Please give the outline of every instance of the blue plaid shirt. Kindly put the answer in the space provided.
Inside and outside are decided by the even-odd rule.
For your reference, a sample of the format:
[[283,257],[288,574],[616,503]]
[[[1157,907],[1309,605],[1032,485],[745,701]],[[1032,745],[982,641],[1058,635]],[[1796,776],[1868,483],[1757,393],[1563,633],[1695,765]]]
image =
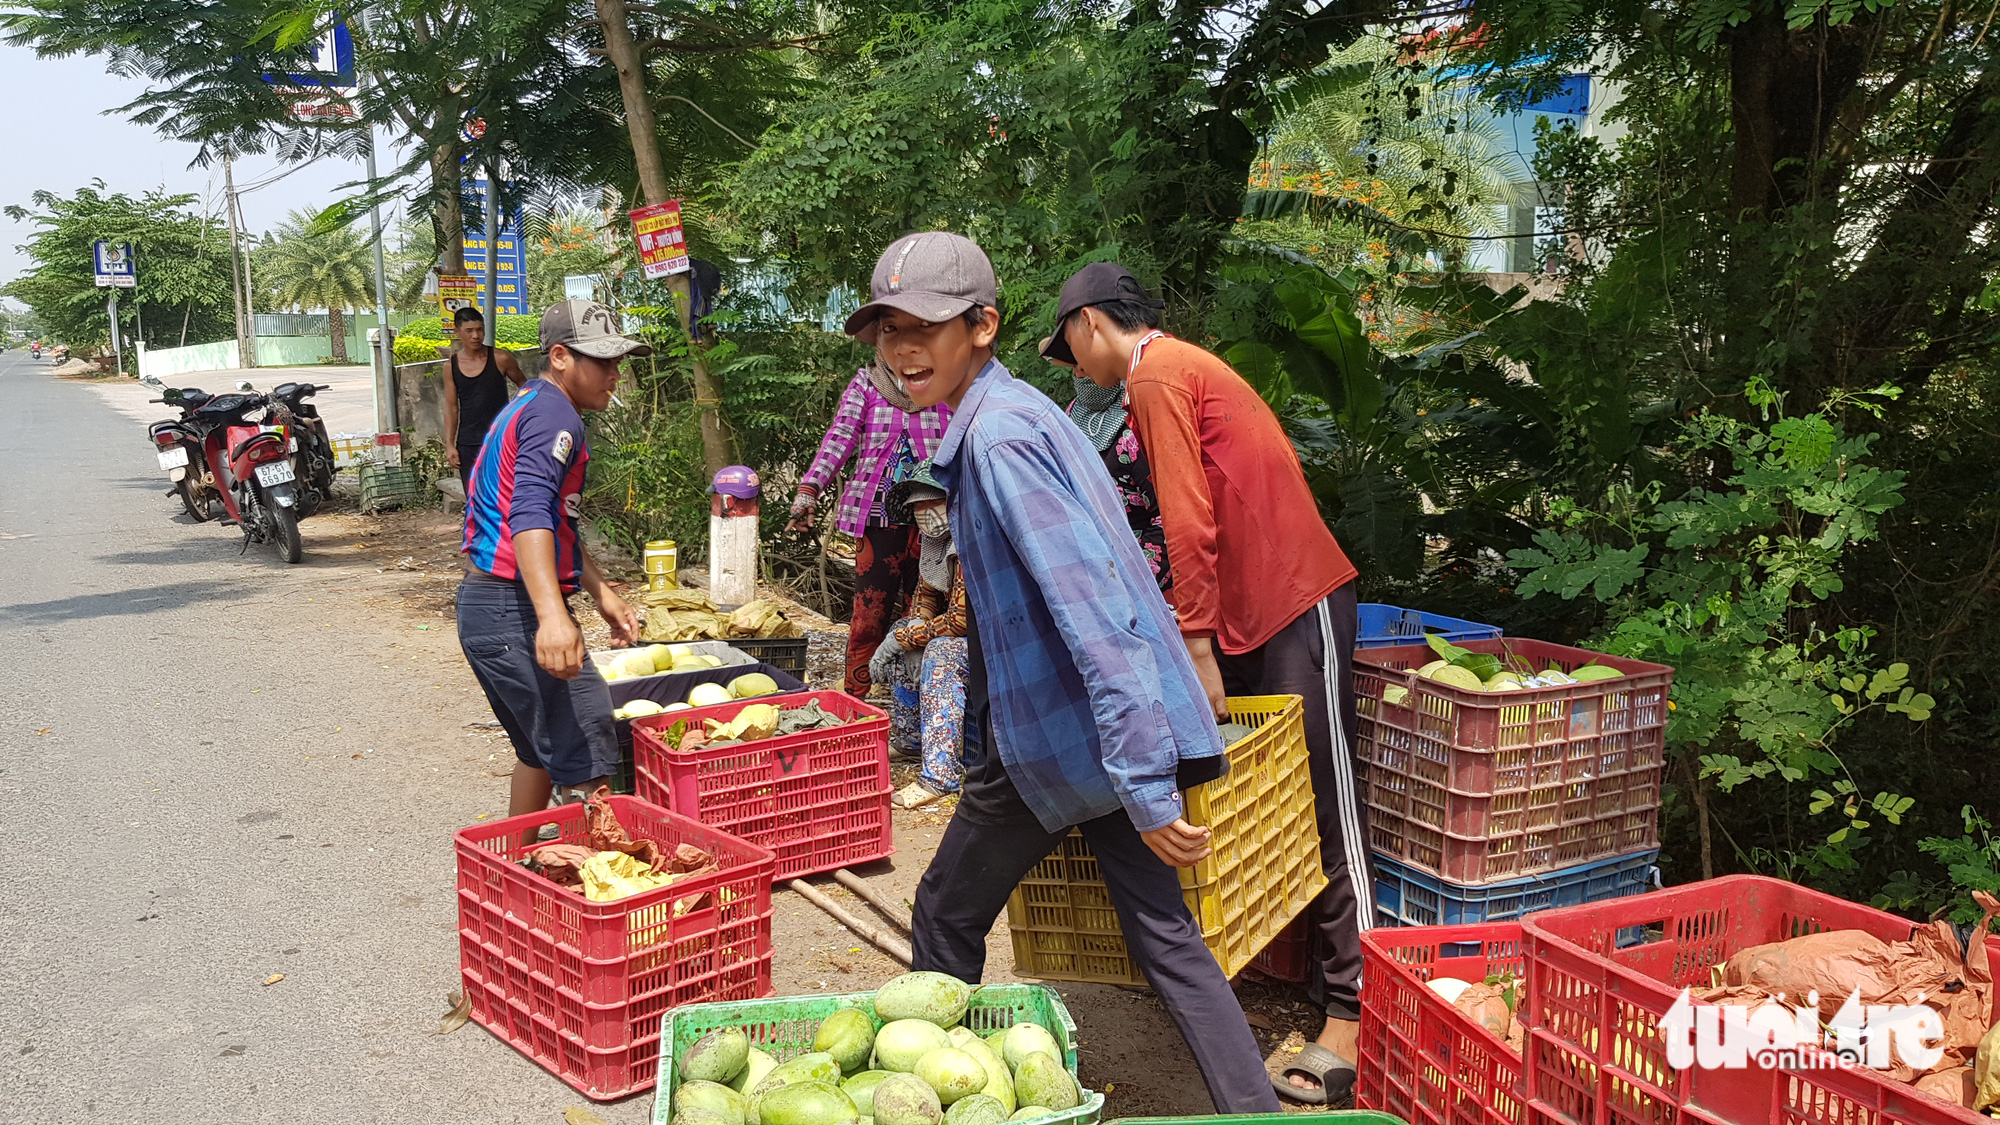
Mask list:
[[1051,832],[1123,809],[1141,832],[1165,826],[1184,814],[1176,777],[1180,760],[1220,755],[1223,747],[1192,662],[1098,452],[1052,400],[990,360],[967,391],[933,457],[935,475],[949,493],[949,514],[987,670],[996,747],[1012,781],[1041,824]]

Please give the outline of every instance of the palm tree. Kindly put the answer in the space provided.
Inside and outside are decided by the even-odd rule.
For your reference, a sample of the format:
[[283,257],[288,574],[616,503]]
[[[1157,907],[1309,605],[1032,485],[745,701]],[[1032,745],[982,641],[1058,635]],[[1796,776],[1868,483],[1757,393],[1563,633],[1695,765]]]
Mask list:
[[261,252],[259,284],[269,284],[280,307],[294,306],[302,310],[324,308],[328,312],[333,358],[336,363],[348,363],[345,316],[348,308],[369,303],[372,287],[370,247],[349,227],[322,228],[311,214],[293,210]]
[[[1398,225],[1450,264],[1462,257],[1468,237],[1498,233],[1504,225],[1503,209],[1516,194],[1509,181],[1521,160],[1505,150],[1502,131],[1474,78],[1451,68],[1449,54],[1379,37],[1365,37],[1334,53],[1318,73],[1294,83],[1279,99],[1284,109],[1250,172],[1251,213],[1333,237],[1310,240],[1340,244],[1339,251],[1314,253],[1338,268],[1342,255],[1381,257],[1380,227]],[[1341,223],[1336,215],[1363,221]]]

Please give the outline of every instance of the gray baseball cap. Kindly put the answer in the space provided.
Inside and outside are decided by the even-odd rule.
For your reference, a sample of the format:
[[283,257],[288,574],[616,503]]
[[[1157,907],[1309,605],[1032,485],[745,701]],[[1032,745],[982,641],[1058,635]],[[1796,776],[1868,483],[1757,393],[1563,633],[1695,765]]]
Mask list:
[[561,344],[578,353],[600,359],[615,360],[631,356],[650,356],[653,350],[650,345],[619,333],[617,315],[603,303],[571,298],[552,305],[542,315],[539,327],[539,345],[545,357],[553,346]]
[[875,324],[884,311],[895,308],[932,323],[951,319],[976,306],[998,307],[998,282],[989,258],[975,242],[961,235],[940,231],[912,233],[898,238],[882,254],[873,272],[871,299],[845,321],[845,331],[867,343],[875,343]]

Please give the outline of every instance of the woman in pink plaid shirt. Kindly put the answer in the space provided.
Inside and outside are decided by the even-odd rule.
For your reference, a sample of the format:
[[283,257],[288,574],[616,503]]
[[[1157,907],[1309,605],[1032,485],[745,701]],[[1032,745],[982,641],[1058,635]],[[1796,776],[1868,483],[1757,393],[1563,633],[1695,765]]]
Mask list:
[[889,523],[883,508],[889,486],[918,462],[928,459],[948,426],[951,408],[943,403],[916,411],[894,376],[871,367],[859,370],[844,392],[816,458],[802,478],[791,511],[791,529],[805,531],[813,527],[819,494],[853,457],[855,463],[836,510],[836,528],[860,540],[856,561],[857,580],[847,649],[845,692],[865,699],[873,682],[867,664],[893,622],[902,616],[917,582],[917,540],[915,526]]

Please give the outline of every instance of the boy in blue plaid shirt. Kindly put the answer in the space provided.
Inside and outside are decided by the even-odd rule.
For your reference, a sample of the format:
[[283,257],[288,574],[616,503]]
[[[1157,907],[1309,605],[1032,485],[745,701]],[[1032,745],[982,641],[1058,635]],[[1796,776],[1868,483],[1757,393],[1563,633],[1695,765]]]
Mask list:
[[873,346],[919,408],[942,402],[953,407],[952,421],[932,458],[934,474],[949,494],[949,515],[967,587],[971,642],[966,704],[966,773],[958,808],[916,893],[912,967],[946,972],[976,984],[983,972],[986,935],[1020,878],[1078,826],[1092,848],[1119,917],[1129,952],[1188,1040],[1218,1113],[1278,1112],[1279,1104],[1240,1006],[1184,903],[1175,869],[1207,857],[1209,831],[1184,820],[1182,789],[1222,776],[1227,763],[1205,692],[1096,449],[1054,403],[991,358],[999,323],[996,279],[985,253],[963,236],[927,231],[899,238],[875,267],[871,301],[847,320],[846,331]]

